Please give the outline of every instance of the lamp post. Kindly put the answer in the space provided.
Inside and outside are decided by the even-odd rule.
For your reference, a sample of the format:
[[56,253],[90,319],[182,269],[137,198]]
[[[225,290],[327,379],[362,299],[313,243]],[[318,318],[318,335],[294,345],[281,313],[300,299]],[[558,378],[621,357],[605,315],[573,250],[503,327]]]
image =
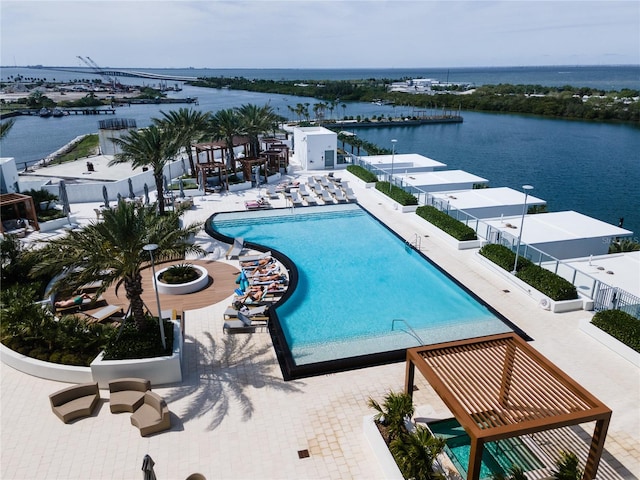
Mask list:
[[166,342],[160,302],[158,290],[157,281],[155,270],[155,266],[153,252],[158,249],[158,244],[149,244],[142,246],[143,250],[148,251],[150,255],[152,268],[152,272],[154,285],[156,296],[158,312],[158,318],[160,330],[163,349],[166,349]]
[[392,149],[391,168],[391,173],[389,182],[390,184],[390,191],[391,193],[393,175],[394,173],[394,166],[395,146],[396,142],[397,144],[397,139],[392,139],[391,141],[392,145]]
[[530,185],[523,185],[522,187],[524,191],[525,195],[520,227],[519,231],[518,240],[514,265],[512,273],[514,275],[516,274],[519,255],[519,251],[521,243],[522,233],[525,215],[527,211],[527,199],[529,191],[534,189],[534,187]]

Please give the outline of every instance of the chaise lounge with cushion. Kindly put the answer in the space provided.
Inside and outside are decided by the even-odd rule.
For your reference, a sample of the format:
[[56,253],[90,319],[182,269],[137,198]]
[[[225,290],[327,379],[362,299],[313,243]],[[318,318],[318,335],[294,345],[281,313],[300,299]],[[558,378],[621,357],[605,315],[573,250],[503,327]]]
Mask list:
[[65,424],[77,418],[90,416],[98,403],[100,396],[97,382],[76,385],[57,391],[49,396],[51,406],[53,413],[61,419]]
[[131,416],[131,424],[137,427],[140,431],[141,436],[146,436],[158,432],[170,429],[171,425],[169,409],[164,399],[155,393],[147,390],[144,395],[143,403]]
[[110,399],[109,400],[111,413],[133,412],[141,406],[144,402],[144,397],[146,392],[151,390],[150,380],[139,378],[120,378],[109,382]]

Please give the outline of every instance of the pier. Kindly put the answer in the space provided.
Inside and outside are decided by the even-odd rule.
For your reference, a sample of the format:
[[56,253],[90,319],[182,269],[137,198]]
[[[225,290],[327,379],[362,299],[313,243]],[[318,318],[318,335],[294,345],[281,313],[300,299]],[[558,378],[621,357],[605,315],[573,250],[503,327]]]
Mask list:
[[428,124],[436,124],[459,123],[463,123],[463,117],[459,115],[444,115],[442,116],[428,116],[416,118],[400,118],[376,121],[363,121],[351,120],[332,122],[322,124],[327,128],[362,128],[385,127],[414,126]]

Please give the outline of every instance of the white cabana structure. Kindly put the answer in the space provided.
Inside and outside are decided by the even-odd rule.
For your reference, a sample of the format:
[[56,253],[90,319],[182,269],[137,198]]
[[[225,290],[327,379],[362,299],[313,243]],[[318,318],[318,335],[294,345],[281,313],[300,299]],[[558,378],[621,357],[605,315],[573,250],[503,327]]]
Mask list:
[[393,168],[394,176],[401,174],[417,172],[427,172],[446,167],[446,164],[422,155],[413,153],[405,154],[400,154],[396,153],[392,155],[379,155],[363,156],[359,159],[368,163],[372,166],[389,173]]
[[[470,215],[477,218],[493,218],[503,216],[521,215],[524,207],[525,195],[523,192],[506,187],[499,187],[495,188],[488,188],[457,191],[437,192],[432,195],[443,204],[441,205],[447,205],[451,208],[461,210]],[[545,206],[547,201],[528,195],[526,200],[528,209],[531,206]]]
[[294,157],[297,163],[301,165],[304,170],[311,170],[334,169],[336,165],[337,161],[336,155],[337,151],[337,134],[329,129],[318,126],[311,127],[296,127],[293,129],[294,141]]
[[396,170],[394,177],[398,183],[401,179],[403,185],[408,185],[426,192],[437,192],[472,189],[475,184],[483,185],[487,184],[488,180],[462,170],[443,170],[441,171],[404,173],[401,171]]
[[[534,247],[551,256],[561,260],[572,258],[586,257],[606,254],[610,244],[614,239],[631,236],[633,232],[573,211],[563,211],[531,215],[525,215],[521,235],[521,243]],[[522,215],[485,220],[487,223],[499,231],[503,239],[511,239],[514,244],[518,243]]]

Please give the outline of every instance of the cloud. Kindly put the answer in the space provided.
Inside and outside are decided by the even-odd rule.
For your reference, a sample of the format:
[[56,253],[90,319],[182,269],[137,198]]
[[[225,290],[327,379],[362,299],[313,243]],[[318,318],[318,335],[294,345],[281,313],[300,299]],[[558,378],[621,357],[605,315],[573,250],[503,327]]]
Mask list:
[[64,1],[4,0],[0,3],[1,57],[5,64],[14,58],[18,64],[79,65],[76,55],[90,56],[101,65],[116,67],[183,67],[190,66],[220,68],[430,67],[500,65],[525,65],[575,63],[594,64],[606,62],[614,51],[620,63],[640,63],[640,14],[636,1],[438,1],[312,0],[194,1],[110,1],[104,0]]

